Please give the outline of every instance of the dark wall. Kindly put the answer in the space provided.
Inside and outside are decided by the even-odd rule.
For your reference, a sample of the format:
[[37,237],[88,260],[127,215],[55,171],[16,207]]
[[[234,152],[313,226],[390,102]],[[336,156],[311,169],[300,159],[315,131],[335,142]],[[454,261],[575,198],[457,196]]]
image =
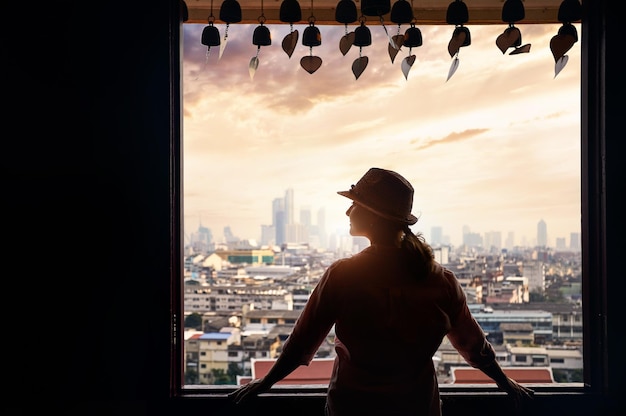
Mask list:
[[[4,319],[4,392],[0,409],[5,414],[36,414],[35,409],[68,415],[237,414],[266,410],[276,414],[320,414],[323,398],[265,399],[254,408],[233,412],[224,401],[169,400],[170,269],[173,243],[170,232],[170,217],[177,207],[172,204],[170,169],[179,162],[170,158],[172,131],[180,128],[171,109],[178,96],[172,93],[171,74],[176,72],[176,48],[170,48],[170,32],[179,30],[174,14],[179,10],[175,2],[155,1],[94,3],[58,1],[43,7],[39,21],[22,21],[20,1],[5,7],[3,34],[4,89],[2,173]],[[589,301],[608,306],[601,317],[590,317],[596,335],[588,346],[607,363],[593,371],[607,393],[591,397],[539,396],[533,414],[616,414],[623,406],[624,353],[621,317],[623,267],[620,261],[624,245],[624,231],[623,107],[624,81],[619,60],[623,49],[617,14],[603,11],[609,1],[596,1],[590,11],[593,70],[591,86],[594,119],[587,127],[591,134],[606,137],[589,161],[601,172],[590,189],[594,209],[606,209],[606,225],[593,223],[594,244],[608,259],[593,270],[605,268],[607,278]],[[497,414],[507,407],[499,396],[483,400],[459,395],[445,398],[445,414]],[[150,17],[136,22],[134,17],[148,10]]]

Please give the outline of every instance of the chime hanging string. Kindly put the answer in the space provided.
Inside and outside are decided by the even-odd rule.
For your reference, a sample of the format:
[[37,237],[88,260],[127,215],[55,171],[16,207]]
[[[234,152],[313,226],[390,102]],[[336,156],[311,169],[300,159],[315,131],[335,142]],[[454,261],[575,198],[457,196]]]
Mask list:
[[[262,26],[266,20],[264,14],[264,4],[263,0],[261,0],[261,14],[258,19],[258,21]],[[261,46],[259,45],[257,45],[257,50],[256,55],[257,59],[260,53]]]
[[[211,3],[210,14],[208,18],[208,22],[212,27],[216,18],[213,15],[213,0],[211,0]],[[208,61],[210,54],[210,48],[211,47],[207,48],[205,63],[205,67],[208,62]]]
[[[313,0],[311,0],[310,13],[309,19],[308,20],[309,24],[311,24],[315,22],[315,18],[313,14]],[[311,57],[312,55],[312,46],[309,46],[310,54]]]
[[388,31],[384,23],[384,19],[382,15],[379,15],[380,22],[384,30],[390,44],[394,49],[399,49],[399,48],[395,43],[391,36],[390,36]]

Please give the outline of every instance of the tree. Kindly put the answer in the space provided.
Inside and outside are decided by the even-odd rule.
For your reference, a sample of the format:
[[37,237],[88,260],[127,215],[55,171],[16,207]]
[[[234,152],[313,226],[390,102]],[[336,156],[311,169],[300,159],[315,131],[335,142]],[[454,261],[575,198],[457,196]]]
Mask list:
[[227,373],[232,382],[236,382],[237,377],[239,374],[239,376],[243,375],[243,371],[242,366],[241,367],[238,363],[232,362],[228,364],[228,368]]
[[532,290],[529,295],[529,300],[532,304],[533,303],[545,302],[545,297],[543,293],[539,290]]
[[213,378],[213,382],[212,384],[220,385],[229,384],[234,384],[230,379],[230,377],[225,373],[223,369],[218,369],[213,368],[211,371]]
[[194,312],[185,318],[184,325],[185,328],[193,329],[198,330],[202,330],[202,317],[203,316],[198,313]]
[[185,373],[185,384],[195,384],[199,383],[198,372],[194,369],[188,369]]

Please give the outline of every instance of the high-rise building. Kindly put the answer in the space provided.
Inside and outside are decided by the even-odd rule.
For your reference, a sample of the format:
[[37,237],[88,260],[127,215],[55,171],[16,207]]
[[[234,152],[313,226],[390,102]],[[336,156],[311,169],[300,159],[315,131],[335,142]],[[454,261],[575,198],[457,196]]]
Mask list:
[[290,188],[286,190],[284,200],[285,222],[285,224],[295,224],[294,211],[294,189]]
[[287,226],[284,217],[286,212],[282,211],[277,211],[275,217],[275,237],[277,245],[281,245],[287,242],[286,237],[286,232]]
[[238,238],[232,233],[231,228],[230,226],[226,226],[223,228],[223,232],[226,243],[233,243],[238,241]]
[[312,224],[311,219],[312,221],[312,216],[311,212],[310,207],[306,206],[300,209],[300,223],[306,227],[310,227]]
[[546,222],[542,219],[538,222],[537,227],[537,246],[542,247],[547,247],[547,227]]
[[505,246],[507,249],[511,249],[515,247],[515,236],[513,231],[509,231],[507,234],[507,237],[505,241]]
[[433,246],[439,246],[443,244],[443,240],[442,227],[440,226],[435,226],[431,228],[430,244]]
[[262,225],[261,228],[261,244],[264,245],[272,245],[276,244],[276,231],[275,226],[271,225]]
[[483,240],[482,236],[478,233],[472,232],[468,232],[463,234],[463,244],[467,246],[468,247],[482,247],[483,245]]
[[294,223],[286,225],[286,236],[285,243],[294,243],[299,244],[304,243],[308,243],[309,237],[308,228],[302,224]]
[[580,233],[574,232],[573,231],[570,235],[570,244],[569,248],[574,251],[580,251]]
[[489,250],[492,248],[494,248],[498,250],[502,248],[502,237],[500,231],[491,231],[485,233],[484,238],[484,247]]
[[325,249],[328,248],[328,239],[326,229],[325,210],[322,206],[317,212],[317,234],[318,232],[320,246]]
[[272,224],[274,228],[275,232],[275,244],[280,245],[286,242],[286,230],[285,213],[284,202],[285,202],[283,198],[275,198],[272,203]]

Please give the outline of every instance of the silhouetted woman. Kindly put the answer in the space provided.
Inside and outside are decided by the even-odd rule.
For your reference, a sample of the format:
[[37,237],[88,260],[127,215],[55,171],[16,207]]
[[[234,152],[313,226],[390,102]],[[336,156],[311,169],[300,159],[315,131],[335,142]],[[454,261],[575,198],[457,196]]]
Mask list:
[[350,190],[337,192],[353,201],[346,213],[350,219],[350,235],[368,237],[371,245],[352,257],[337,260],[328,268],[312,293],[274,365],[265,377],[253,381],[235,390],[230,396],[236,404],[267,391],[299,366],[309,364],[334,324],[336,357],[327,392],[326,413],[331,416],[356,415],[441,415],[441,404],[436,373],[432,358],[445,336],[471,366],[480,369],[519,404],[533,392],[506,376],[497,362],[494,349],[469,311],[464,293],[455,275],[434,260],[432,250],[420,234],[414,234],[409,227],[418,220],[411,212],[414,190],[410,183],[396,172],[372,167]]

